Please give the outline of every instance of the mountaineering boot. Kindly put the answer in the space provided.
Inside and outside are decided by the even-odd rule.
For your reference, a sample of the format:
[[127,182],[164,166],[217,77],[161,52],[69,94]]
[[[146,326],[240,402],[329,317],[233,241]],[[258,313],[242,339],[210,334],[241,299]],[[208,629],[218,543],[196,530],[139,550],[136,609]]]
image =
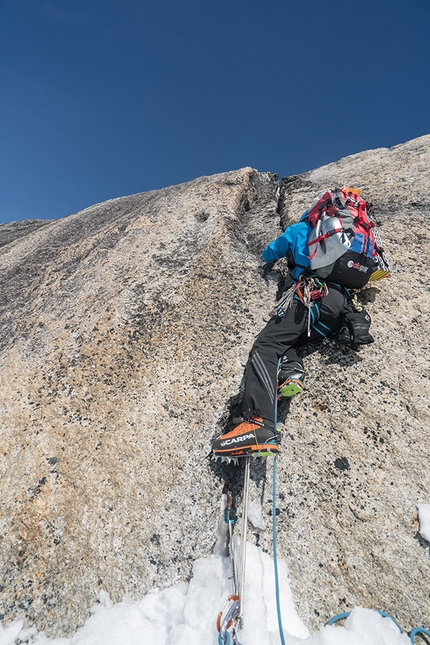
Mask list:
[[269,427],[265,426],[263,419],[259,417],[253,417],[244,420],[232,430],[221,436],[213,442],[213,448],[214,456],[240,457],[252,454],[256,456],[267,456],[267,452],[279,452],[280,435],[277,430]]
[[290,398],[303,391],[304,386],[305,372],[303,369],[303,365],[298,361],[289,361],[284,358],[281,363],[278,375],[278,396],[279,398],[283,397]]

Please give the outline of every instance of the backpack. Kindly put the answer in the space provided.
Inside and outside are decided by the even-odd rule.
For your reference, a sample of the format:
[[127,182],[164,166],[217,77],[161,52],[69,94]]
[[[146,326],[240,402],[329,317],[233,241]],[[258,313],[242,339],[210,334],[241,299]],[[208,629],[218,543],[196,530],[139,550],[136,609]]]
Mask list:
[[301,218],[309,223],[312,229],[307,241],[311,271],[321,278],[351,289],[363,287],[370,280],[378,280],[389,275],[390,269],[374,219],[372,205],[361,198],[359,190],[344,187],[340,189],[327,190],[319,195]]

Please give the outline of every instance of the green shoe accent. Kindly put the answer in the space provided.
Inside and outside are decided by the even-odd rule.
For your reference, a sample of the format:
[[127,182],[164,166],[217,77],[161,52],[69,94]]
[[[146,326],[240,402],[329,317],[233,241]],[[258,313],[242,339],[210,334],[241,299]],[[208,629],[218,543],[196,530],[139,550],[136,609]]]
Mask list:
[[302,392],[303,388],[300,382],[295,380],[291,380],[285,384],[280,387],[279,391],[279,395],[282,397],[290,398]]

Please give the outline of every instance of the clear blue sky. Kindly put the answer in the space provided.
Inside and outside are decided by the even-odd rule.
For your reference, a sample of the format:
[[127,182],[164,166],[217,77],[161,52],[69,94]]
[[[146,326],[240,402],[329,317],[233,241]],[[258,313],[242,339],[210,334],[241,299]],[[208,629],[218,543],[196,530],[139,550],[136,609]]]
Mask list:
[[62,217],[106,199],[163,187],[205,175],[250,166],[282,176],[303,172],[364,149],[395,145],[430,132],[430,0],[271,0],[0,0],[0,223],[20,219]]

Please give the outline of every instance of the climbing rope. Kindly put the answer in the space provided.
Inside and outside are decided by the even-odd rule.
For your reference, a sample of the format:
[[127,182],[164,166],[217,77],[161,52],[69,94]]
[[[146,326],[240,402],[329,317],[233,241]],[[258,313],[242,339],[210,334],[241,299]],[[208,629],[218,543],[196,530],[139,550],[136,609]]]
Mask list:
[[[274,565],[275,585],[277,616],[281,644],[285,645],[284,633],[283,628],[280,602],[279,579],[277,556],[277,537],[276,516],[277,518],[276,509],[276,490],[277,468],[277,456],[275,453],[273,464],[272,504],[272,534]],[[276,396],[275,398],[274,420],[275,428],[277,428],[278,400]],[[278,360],[277,369],[277,374],[279,371],[282,357]]]
[[218,645],[231,645],[232,640],[228,630],[233,627],[233,632],[234,642],[236,642],[235,633],[235,628],[240,605],[238,586],[238,575],[237,562],[233,539],[233,527],[236,523],[238,519],[233,504],[233,500],[230,488],[230,482],[229,480],[224,483],[223,495],[225,495],[224,521],[228,524],[230,557],[232,572],[233,588],[233,592],[227,599],[217,618],[216,626],[219,633],[218,640]]
[[[345,612],[337,615],[330,619],[326,624],[327,625],[331,625],[337,622],[346,618],[350,615],[351,612]],[[381,611],[378,610],[378,612],[381,616],[390,618],[395,624],[401,633],[403,633],[401,628],[400,626],[394,618],[385,612]]]
[[417,627],[412,630],[409,634],[410,639],[412,644],[414,644],[415,640],[415,636],[418,634],[424,634],[429,637],[430,637],[430,631],[422,627]]
[[[409,635],[412,645],[414,645],[415,639],[416,634],[423,634],[430,637],[430,631],[422,627],[418,627],[411,630],[408,635]],[[337,622],[346,618],[350,615],[351,612],[347,612],[338,614],[330,619],[325,625],[332,625]],[[397,627],[402,634],[403,631],[398,623],[392,616],[385,612],[380,610],[377,610],[380,615],[391,619]]]
[[273,546],[274,565],[275,583],[276,601],[278,625],[281,643],[285,645],[280,603],[279,580],[279,576],[277,558],[277,549],[276,526],[276,486],[277,464],[277,458],[275,454],[273,465],[273,478],[272,501],[272,512]]

